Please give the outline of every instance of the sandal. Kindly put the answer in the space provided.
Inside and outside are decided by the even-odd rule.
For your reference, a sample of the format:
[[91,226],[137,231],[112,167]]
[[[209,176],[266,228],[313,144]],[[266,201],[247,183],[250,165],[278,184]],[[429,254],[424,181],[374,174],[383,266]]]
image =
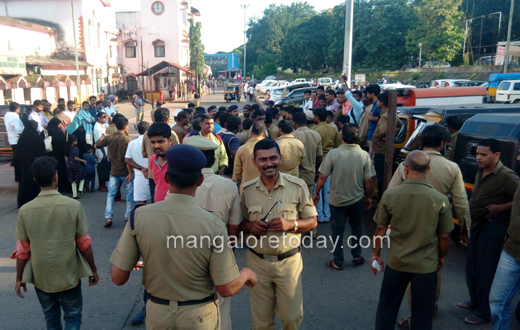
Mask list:
[[474,325],[478,325],[480,324],[490,322],[488,321],[487,321],[474,315],[469,316],[471,317],[464,318],[464,322],[468,324]]
[[113,222],[111,219],[106,219],[104,226],[106,228],[110,228],[112,226]]
[[409,318],[400,318],[402,319],[398,319],[397,324],[402,327],[406,329],[410,329],[410,323],[408,319]]
[[81,190],[79,193],[79,195],[84,196],[84,194]]
[[326,265],[329,267],[335,270],[339,271],[343,270],[343,268],[338,266],[334,263],[334,261],[330,260],[332,261],[328,261],[327,260]]
[[361,265],[365,263],[365,259],[361,256],[361,257],[353,259],[352,262],[353,263],[356,265]]
[[466,309],[474,310],[474,308],[472,304],[471,300],[468,301],[456,304],[458,305],[456,306]]

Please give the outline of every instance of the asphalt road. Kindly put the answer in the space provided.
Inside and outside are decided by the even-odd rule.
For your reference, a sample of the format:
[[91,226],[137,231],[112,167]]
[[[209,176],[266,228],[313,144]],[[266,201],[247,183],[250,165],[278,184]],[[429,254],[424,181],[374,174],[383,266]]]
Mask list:
[[[350,255],[346,250],[346,263],[344,271],[335,271],[325,267],[325,262],[331,259],[330,244],[327,249],[307,248],[302,251],[304,263],[302,278],[304,294],[304,318],[301,330],[330,329],[355,329],[364,330],[373,328],[382,278],[382,274],[373,275],[368,265],[354,266],[349,263]],[[140,272],[133,272],[128,283],[120,287],[115,286],[109,279],[109,258],[125,225],[124,218],[125,204],[114,205],[114,225],[109,229],[103,228],[106,193],[97,192],[87,193],[80,200],[86,211],[90,226],[90,234],[100,280],[98,286],[88,287],[87,281],[83,279],[83,329],[107,329],[111,330],[130,329],[144,329],[146,326],[133,327],[128,323],[129,318],[137,313],[142,306],[141,297],[142,289]],[[15,262],[9,258],[16,245],[13,235],[17,216],[16,199],[14,195],[0,195],[0,279],[0,329],[45,329],[44,317],[34,291],[34,287],[29,284],[25,299],[18,298],[14,293],[15,275]],[[456,307],[456,303],[468,299],[464,272],[465,252],[452,243],[443,276],[443,284],[439,307],[434,320],[434,329],[480,330],[493,328],[490,324],[479,326],[465,325],[462,319],[470,314],[466,310]],[[232,300],[232,319],[234,330],[251,329],[248,292],[245,287]],[[371,219],[373,211],[366,214],[364,224],[364,234],[370,236],[375,229],[375,225]],[[201,106],[207,107],[212,104],[219,106],[223,97],[218,94],[214,96],[207,96]],[[235,255],[240,268],[245,265],[245,249],[237,249]],[[318,235],[330,235],[330,224],[319,224]],[[404,300],[398,317],[404,317],[409,311]],[[371,249],[363,249],[363,256],[369,260],[371,255]],[[511,329],[520,329],[518,322],[513,320]],[[385,261],[388,252],[385,248],[382,255]],[[176,104],[165,104],[172,109],[176,108]],[[346,236],[350,234],[348,226]]]

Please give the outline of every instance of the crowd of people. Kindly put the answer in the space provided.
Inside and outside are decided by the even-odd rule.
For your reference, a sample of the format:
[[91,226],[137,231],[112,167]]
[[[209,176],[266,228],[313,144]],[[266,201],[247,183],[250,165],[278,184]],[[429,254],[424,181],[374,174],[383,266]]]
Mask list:
[[[374,244],[369,266],[374,273],[385,271],[374,324],[376,329],[394,329],[396,323],[407,329],[432,329],[453,224],[452,203],[461,228],[460,245],[468,249],[466,277],[470,300],[457,305],[473,312],[464,321],[472,325],[493,321],[495,329],[508,329],[512,298],[520,289],[520,242],[518,209],[520,205],[519,176],[500,162],[500,141],[482,139],[477,148],[478,171],[471,199],[467,199],[459,166],[445,157],[453,150],[461,120],[452,120],[448,126],[430,125],[421,133],[422,150],[413,151],[397,169],[386,192],[383,183],[387,137],[389,94],[373,83],[362,90],[350,90],[346,84],[337,92],[318,87],[316,93],[306,92],[303,107],[245,105],[241,115],[237,106],[204,108],[192,103],[172,113],[165,106],[154,109],[151,124],[143,120],[141,96],[135,101],[138,138],[132,140],[128,134],[129,120],[117,112],[110,99],[101,101],[92,96],[76,114],[73,103],[60,102],[51,115],[48,101],[36,101],[28,118],[17,118],[18,106],[13,102],[6,124],[15,155],[14,165],[20,183],[19,214],[16,229],[17,295],[27,283],[34,283],[49,329],[59,329],[61,307],[67,323],[81,325],[80,279],[88,275],[90,286],[99,282],[82,204],[60,195],[70,189],[74,199],[94,188],[98,176],[98,189],[107,192],[104,227],[109,228],[118,220],[112,205],[122,199],[121,188],[125,189],[125,228],[110,260],[112,281],[119,286],[127,282],[132,271],[143,267],[144,307],[132,320],[133,325],[145,322],[148,329],[231,329],[230,297],[248,284],[253,329],[275,329],[275,314],[280,319],[283,329],[298,329],[303,319],[301,235],[317,236],[317,223],[330,223],[332,241],[343,241],[347,221],[355,241],[361,241],[364,212],[376,207]],[[171,248],[171,237],[184,237],[208,237],[208,243],[192,248]],[[333,249],[333,258],[325,263],[332,271],[343,271],[345,263],[343,243]],[[246,268],[238,269],[232,250],[237,246],[247,247]],[[350,249],[353,266],[366,263],[360,243]],[[399,308],[406,292],[411,315],[397,320]],[[380,256],[384,239],[390,240],[387,266]],[[53,205],[62,205],[69,216],[57,215]],[[45,247],[57,235],[64,238],[60,244]],[[48,211],[43,218],[37,211],[44,206]],[[218,237],[231,244],[218,245]],[[509,239],[503,246],[509,224]],[[402,124],[397,118],[395,130]]]

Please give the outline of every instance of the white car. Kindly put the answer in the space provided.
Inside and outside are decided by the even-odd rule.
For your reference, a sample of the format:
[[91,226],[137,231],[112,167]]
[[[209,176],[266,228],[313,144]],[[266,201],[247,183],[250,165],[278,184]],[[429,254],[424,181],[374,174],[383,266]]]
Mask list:
[[301,83],[305,83],[310,82],[305,78],[298,78],[294,80],[291,84],[292,85]]
[[332,79],[333,78],[323,77],[318,79],[318,86],[322,86],[326,88],[329,87],[333,88],[334,87],[334,83]]
[[276,81],[268,82],[265,86],[261,86],[258,90],[260,92],[266,94],[268,94],[271,89],[278,87],[283,87],[288,85],[288,83],[289,82],[280,80],[281,81]]
[[284,93],[286,87],[284,85],[283,87],[279,87],[273,88],[269,91],[267,98],[267,100],[276,102],[277,101],[281,99]]
[[381,84],[379,85],[381,90],[393,90],[410,89],[416,89],[416,87],[412,85],[405,85],[400,83],[396,83],[394,84]]
[[440,80],[432,80],[430,88],[450,87],[455,87],[461,82],[468,82],[471,80],[465,79],[442,79]]
[[277,81],[275,80],[265,80],[261,82],[262,83],[257,84],[255,88],[256,90],[260,90],[260,88],[267,85],[267,84],[271,84]]
[[496,96],[496,102],[513,103],[520,103],[520,80],[505,80],[500,83],[497,89]]

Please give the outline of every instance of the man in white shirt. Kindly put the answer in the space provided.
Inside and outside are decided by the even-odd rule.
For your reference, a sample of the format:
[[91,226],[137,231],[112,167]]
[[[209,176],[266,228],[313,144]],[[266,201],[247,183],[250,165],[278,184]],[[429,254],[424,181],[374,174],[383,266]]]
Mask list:
[[106,114],[107,116],[108,121],[108,125],[107,124],[105,124],[105,127],[109,127],[108,126],[109,125],[112,124],[112,119],[115,114],[117,114],[117,112],[114,107],[113,109],[111,106],[112,104],[110,101],[106,100],[104,100],[102,104],[103,108],[102,112]]
[[115,96],[112,94],[111,93],[108,97],[108,98],[110,102],[110,104],[111,112],[116,113],[117,113],[117,111],[115,107],[114,100],[115,102]]
[[67,109],[63,112],[71,119],[71,123],[72,122],[76,114],[75,111],[75,102],[71,100],[70,99],[67,103]]
[[139,134],[139,137],[129,142],[125,156],[125,163],[134,169],[134,202],[145,204],[147,200],[151,198],[148,177],[148,159],[143,157],[142,146],[143,137],[150,125],[147,121],[141,121],[137,126]]
[[8,137],[9,144],[11,145],[13,152],[13,160],[11,163],[15,170],[15,181],[18,182],[21,176],[21,170],[19,164],[16,162],[18,150],[18,141],[19,137],[24,130],[24,126],[22,122],[19,117],[20,107],[18,103],[12,102],[10,105],[9,112],[6,113],[4,117],[4,122],[6,129]]
[[254,90],[253,86],[250,85],[248,88],[248,91],[250,102],[254,101],[253,100]]
[[43,103],[39,100],[35,100],[33,103],[33,108],[30,114],[29,115],[29,120],[32,120],[38,123],[37,133],[41,133],[47,126],[48,122],[47,118],[41,113],[43,109]]
[[311,98],[311,90],[305,90],[304,95],[305,100],[304,101],[302,106],[304,111],[307,110],[312,110],[313,108],[313,101]]
[[[97,117],[97,121],[94,125],[93,135],[94,139],[94,144],[102,138],[104,138],[106,134],[106,129],[105,124],[107,120],[107,115],[102,112],[98,112]],[[96,152],[97,162],[99,165],[103,160],[105,164],[108,162],[107,151],[107,146],[102,148],[96,148]],[[106,184],[106,180],[100,172],[102,166],[98,165],[98,172],[99,186],[98,190],[104,191],[108,191]]]

